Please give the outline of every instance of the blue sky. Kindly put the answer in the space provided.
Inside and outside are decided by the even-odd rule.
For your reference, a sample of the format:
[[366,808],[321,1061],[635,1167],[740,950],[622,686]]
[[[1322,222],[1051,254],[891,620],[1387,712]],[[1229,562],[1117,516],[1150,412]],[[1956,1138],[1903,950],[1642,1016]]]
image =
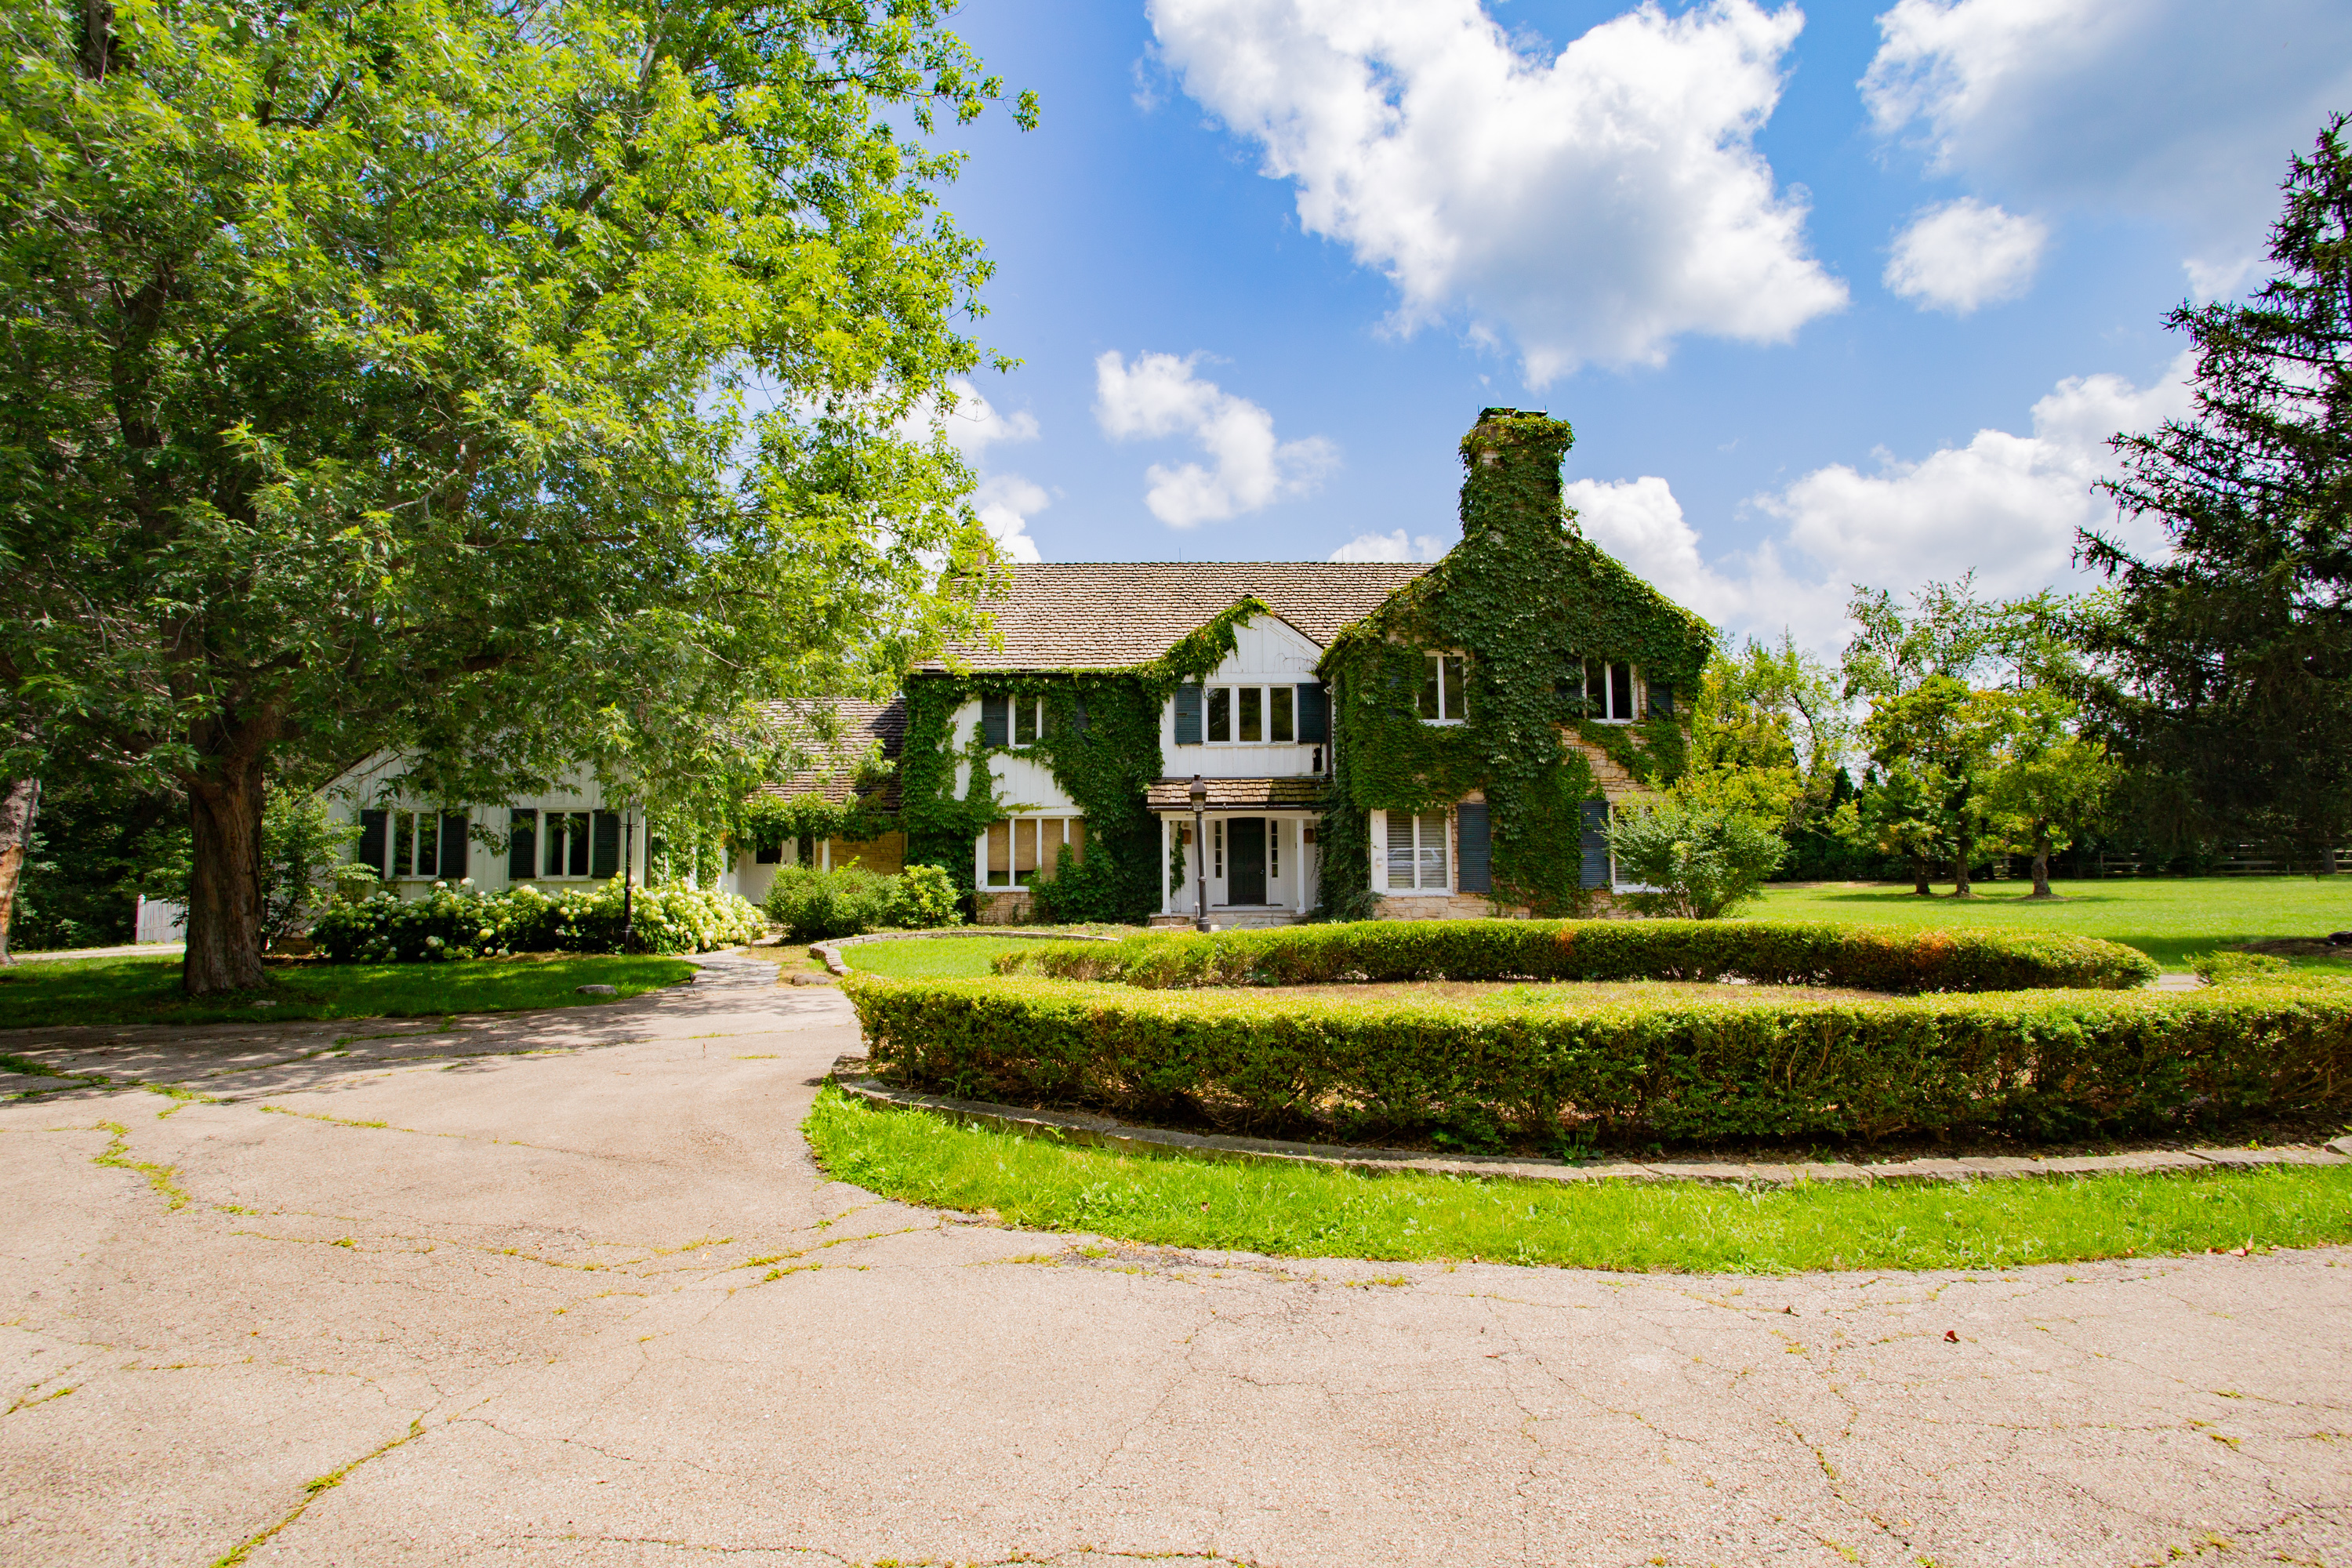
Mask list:
[[1455,538],[1456,440],[1486,404],[1546,408],[1575,426],[1570,493],[1591,536],[1724,627],[1835,647],[1848,583],[1906,588],[1972,568],[1999,593],[2070,583],[2073,530],[2109,516],[2090,492],[2113,429],[2149,426],[2185,405],[2169,307],[2252,285],[2284,166],[2331,108],[2352,108],[2352,5],[2277,0],[1897,0],[1884,5],[1618,5],[1527,0],[970,0],[956,26],[1010,85],[1040,92],[1044,122],[1024,135],[998,114],[956,136],[973,156],[946,204],[997,263],[981,337],[1024,365],[982,375],[953,432],[983,477],[982,509],[1014,552],[1060,560],[1427,555]]

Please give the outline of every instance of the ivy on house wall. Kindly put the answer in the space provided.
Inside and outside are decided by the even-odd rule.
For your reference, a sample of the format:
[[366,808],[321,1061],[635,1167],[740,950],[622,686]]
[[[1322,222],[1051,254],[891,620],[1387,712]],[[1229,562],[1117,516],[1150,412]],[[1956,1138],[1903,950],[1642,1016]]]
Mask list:
[[[1589,900],[1580,884],[1580,805],[1601,794],[1590,764],[1566,736],[1584,738],[1646,784],[1664,784],[1682,770],[1685,748],[1680,722],[1668,717],[1629,726],[1593,722],[1582,691],[1581,660],[1633,662],[1650,683],[1695,696],[1713,631],[1584,539],[1562,502],[1559,464],[1573,437],[1567,423],[1511,409],[1487,409],[1462,444],[1461,542],[1441,563],[1337,638],[1320,664],[1339,716],[1332,805],[1323,823],[1325,912],[1349,919],[1370,912],[1369,811],[1439,810],[1480,789],[1490,808],[1495,897],[1542,914],[1579,912]],[[1465,722],[1426,724],[1415,710],[1426,652],[1466,653],[1469,702]]]
[[[1164,772],[1160,740],[1163,706],[1179,683],[1204,678],[1235,650],[1237,627],[1270,609],[1262,600],[1245,595],[1152,661],[1129,668],[1004,673],[919,673],[907,680],[908,726],[900,764],[900,819],[908,835],[908,860],[939,865],[962,890],[974,888],[975,844],[980,836],[1023,804],[1000,801],[988,760],[1000,752],[1042,762],[1087,824],[1087,856],[1036,889],[1044,916],[1057,920],[1141,921],[1160,905],[1160,829],[1145,801],[1147,788]],[[1046,702],[1046,731],[1028,746],[990,746],[979,723],[959,735],[954,715],[968,701],[995,696]],[[971,764],[963,795],[955,790],[958,763]]]

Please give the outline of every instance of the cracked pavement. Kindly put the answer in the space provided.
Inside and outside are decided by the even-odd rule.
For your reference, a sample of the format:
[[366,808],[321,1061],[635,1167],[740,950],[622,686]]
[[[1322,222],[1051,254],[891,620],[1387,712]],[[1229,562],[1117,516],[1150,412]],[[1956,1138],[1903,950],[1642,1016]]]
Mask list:
[[9,1081],[54,1091],[0,1110],[0,1560],[11,1564],[1115,1563],[1138,1559],[1276,1564],[2125,1564],[2188,1559],[2352,1564],[2352,1258],[2341,1249],[1942,1274],[1717,1278],[1285,1259],[1120,1247],[1090,1258],[1072,1242],[878,1200],[822,1175],[796,1130],[823,1075],[856,1033],[837,992],[773,985],[771,965],[737,960],[689,987],[600,1007],[441,1022],[9,1031],[5,1048],[68,1076]]

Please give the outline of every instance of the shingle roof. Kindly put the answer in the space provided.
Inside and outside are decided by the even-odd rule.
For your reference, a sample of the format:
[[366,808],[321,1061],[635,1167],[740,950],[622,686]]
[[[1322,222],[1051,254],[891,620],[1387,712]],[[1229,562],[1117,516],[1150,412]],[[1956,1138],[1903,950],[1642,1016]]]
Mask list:
[[[900,693],[886,703],[843,701],[837,705],[839,738],[828,747],[812,740],[812,747],[837,760],[833,766],[814,768],[761,785],[753,793],[756,797],[793,798],[814,793],[836,805],[845,805],[854,797],[855,769],[877,740],[886,759],[894,761],[902,753],[907,722],[906,699]],[[814,723],[791,704],[769,704],[771,715],[810,734]],[[899,785],[894,773],[875,804],[885,810],[897,809]]]
[[[1208,792],[1206,808],[1220,811],[1255,807],[1273,809],[1312,809],[1324,804],[1328,781],[1315,774],[1269,778],[1204,778]],[[1147,808],[1155,811],[1190,811],[1190,777],[1160,777],[1147,787]]]
[[1340,630],[1369,614],[1396,590],[1429,570],[1426,563],[1300,562],[1029,563],[1013,566],[1010,588],[984,604],[995,617],[1002,647],[960,647],[953,655],[964,667],[983,670],[1124,668],[1156,658],[1244,595],[1255,595],[1315,643],[1327,647]]

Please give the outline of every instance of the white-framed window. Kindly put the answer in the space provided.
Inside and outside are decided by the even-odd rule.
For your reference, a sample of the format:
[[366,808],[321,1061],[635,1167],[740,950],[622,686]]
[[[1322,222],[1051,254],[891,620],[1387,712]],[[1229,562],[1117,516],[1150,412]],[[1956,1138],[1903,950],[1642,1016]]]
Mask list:
[[384,880],[457,879],[466,877],[466,816],[462,813],[384,809],[360,812],[360,835],[354,845],[353,860],[373,868]]
[[1295,744],[1297,734],[1297,689],[1294,685],[1246,686],[1207,686],[1203,700],[1204,738],[1209,744]]
[[1281,818],[1272,818],[1267,823],[1267,840],[1268,853],[1267,874],[1269,881],[1278,880],[1281,870],[1281,844],[1284,824]]
[[1087,823],[1083,816],[1025,816],[992,823],[978,843],[978,885],[983,889],[1008,889],[1030,886],[1042,876],[1050,879],[1066,845],[1074,861],[1084,861],[1087,845]]
[[1458,723],[1467,719],[1467,656],[1459,653],[1441,652],[1426,654],[1416,709],[1420,719],[1430,723]]
[[1628,723],[1637,719],[1639,685],[1635,668],[1631,663],[1586,660],[1583,665],[1583,682],[1587,715],[1602,722]]
[[1043,698],[1018,697],[1012,700],[1013,744],[1017,747],[1032,746],[1047,735],[1049,729],[1048,706]]
[[1393,892],[1442,892],[1450,890],[1448,869],[1448,820],[1446,812],[1410,813],[1392,811],[1382,814],[1385,819],[1385,860],[1388,889]]
[[1223,878],[1224,874],[1223,853],[1223,821],[1220,819],[1212,824],[1213,860],[1211,875],[1215,878]]
[[585,811],[565,812],[550,810],[541,813],[540,879],[584,879],[590,876],[593,842],[593,814]]

